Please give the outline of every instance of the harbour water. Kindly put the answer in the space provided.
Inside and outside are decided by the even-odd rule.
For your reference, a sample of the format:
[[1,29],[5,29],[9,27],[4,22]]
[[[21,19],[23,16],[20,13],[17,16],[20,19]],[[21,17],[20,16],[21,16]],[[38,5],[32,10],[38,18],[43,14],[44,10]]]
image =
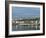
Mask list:
[[12,27],[12,31],[20,31],[31,30],[40,30],[40,25],[36,25],[38,26],[34,25],[35,26],[30,25],[13,25]]

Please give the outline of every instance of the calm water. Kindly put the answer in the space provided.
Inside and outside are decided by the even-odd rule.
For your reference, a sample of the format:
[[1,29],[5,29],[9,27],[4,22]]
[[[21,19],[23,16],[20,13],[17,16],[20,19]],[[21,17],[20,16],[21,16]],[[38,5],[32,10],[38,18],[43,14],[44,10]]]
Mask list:
[[31,30],[40,30],[40,25],[36,25],[38,26],[34,25],[35,26],[30,25],[13,25],[12,27],[12,31],[20,31]]

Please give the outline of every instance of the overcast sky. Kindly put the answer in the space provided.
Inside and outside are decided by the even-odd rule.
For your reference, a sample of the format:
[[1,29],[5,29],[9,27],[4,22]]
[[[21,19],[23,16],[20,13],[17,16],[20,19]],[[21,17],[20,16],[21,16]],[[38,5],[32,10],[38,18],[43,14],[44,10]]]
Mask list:
[[12,16],[15,17],[13,16],[22,17],[28,17],[32,16],[30,17],[35,16],[39,16],[40,14],[40,8],[31,7],[33,8],[29,7],[12,7]]

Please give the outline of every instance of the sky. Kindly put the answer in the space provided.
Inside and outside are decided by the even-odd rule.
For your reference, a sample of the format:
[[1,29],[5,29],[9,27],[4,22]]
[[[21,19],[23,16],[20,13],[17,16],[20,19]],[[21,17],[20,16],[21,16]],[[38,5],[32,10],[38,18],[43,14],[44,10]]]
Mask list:
[[40,15],[40,8],[32,7],[12,7],[12,16],[15,17],[15,16],[20,17],[27,17],[38,16]]

